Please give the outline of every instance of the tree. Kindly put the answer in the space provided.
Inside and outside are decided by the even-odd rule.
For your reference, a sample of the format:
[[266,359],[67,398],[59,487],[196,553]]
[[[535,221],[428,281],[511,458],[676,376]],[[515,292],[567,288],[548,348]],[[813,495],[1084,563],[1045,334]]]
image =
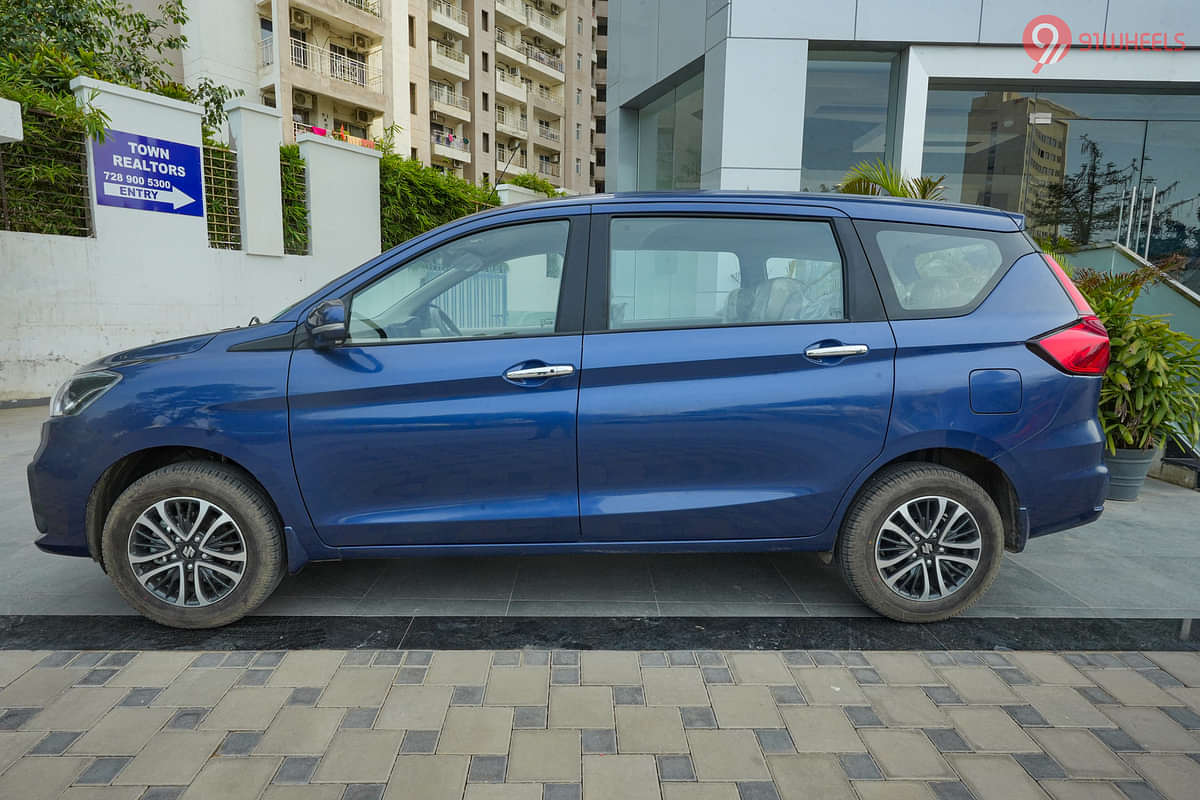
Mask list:
[[1042,233],[1057,235],[1065,228],[1067,238],[1078,244],[1091,243],[1094,232],[1116,229],[1122,211],[1121,201],[1127,194],[1127,188],[1137,169],[1134,164],[1120,168],[1110,161],[1105,161],[1101,146],[1084,133],[1081,137],[1080,151],[1083,161],[1073,174],[1064,176],[1062,180],[1043,183],[1029,210],[1030,227]]

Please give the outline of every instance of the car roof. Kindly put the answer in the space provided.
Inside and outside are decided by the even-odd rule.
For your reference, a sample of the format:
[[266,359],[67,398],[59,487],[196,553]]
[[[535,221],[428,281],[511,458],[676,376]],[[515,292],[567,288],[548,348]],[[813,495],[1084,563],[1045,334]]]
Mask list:
[[834,193],[813,193],[730,190],[624,192],[573,196],[508,205],[482,213],[495,214],[514,209],[569,207],[593,205],[599,213],[606,206],[697,202],[754,205],[789,205],[818,207],[837,210],[855,219],[932,224],[997,231],[1013,231],[1025,229],[1024,215],[992,208],[965,204],[884,196],[880,197]]

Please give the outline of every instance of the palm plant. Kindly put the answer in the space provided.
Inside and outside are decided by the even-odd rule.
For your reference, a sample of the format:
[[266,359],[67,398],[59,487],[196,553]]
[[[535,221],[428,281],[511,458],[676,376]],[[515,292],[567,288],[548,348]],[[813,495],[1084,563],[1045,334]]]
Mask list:
[[923,176],[914,178],[907,178],[894,167],[881,159],[874,162],[861,162],[850,169],[838,188],[841,193],[877,196],[883,195],[918,199],[943,200],[945,175],[935,178]]

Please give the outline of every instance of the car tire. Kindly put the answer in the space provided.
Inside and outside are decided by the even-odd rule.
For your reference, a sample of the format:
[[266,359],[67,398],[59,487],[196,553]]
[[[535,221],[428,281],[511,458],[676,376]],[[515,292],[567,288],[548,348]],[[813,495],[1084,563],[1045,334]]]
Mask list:
[[934,464],[906,463],[888,467],[872,478],[855,499],[844,519],[835,551],[845,581],[864,603],[885,617],[904,622],[934,622],[953,617],[968,608],[984,594],[997,575],[1004,551],[1004,526],[995,502],[981,486],[961,472]]
[[163,625],[189,629],[212,628],[230,624],[254,610],[272,593],[284,576],[285,560],[281,522],[266,495],[244,472],[223,464],[201,460],[168,465],[139,478],[119,496],[106,517],[102,539],[104,562],[120,594],[138,612]]

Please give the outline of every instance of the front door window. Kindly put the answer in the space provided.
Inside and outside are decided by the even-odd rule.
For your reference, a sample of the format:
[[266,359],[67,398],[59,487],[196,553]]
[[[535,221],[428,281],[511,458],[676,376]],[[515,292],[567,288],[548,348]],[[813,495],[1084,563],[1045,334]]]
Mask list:
[[351,300],[349,333],[352,344],[390,343],[434,339],[490,338],[541,335],[555,332],[563,263],[570,224],[565,219],[503,227],[472,234],[425,253],[357,292]]

